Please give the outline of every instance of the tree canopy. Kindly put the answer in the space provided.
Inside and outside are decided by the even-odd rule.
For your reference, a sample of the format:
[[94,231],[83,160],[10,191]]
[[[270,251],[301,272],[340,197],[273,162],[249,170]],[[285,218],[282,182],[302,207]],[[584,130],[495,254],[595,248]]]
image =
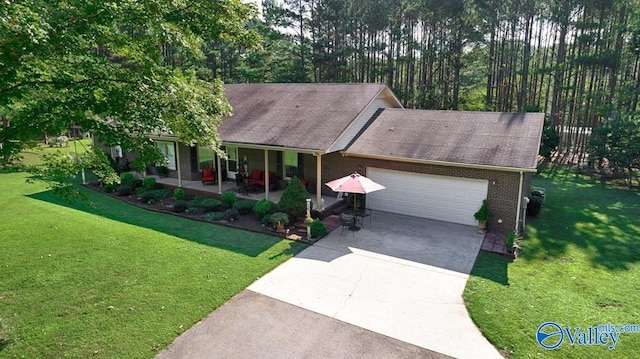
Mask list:
[[[196,64],[204,58],[203,48],[209,42],[223,39],[239,47],[251,46],[257,43],[257,34],[245,27],[245,23],[256,16],[256,7],[238,0],[81,0],[3,0],[0,6],[0,118],[0,154],[4,157],[18,151],[39,135],[65,133],[71,125],[78,125],[97,136],[108,145],[119,145],[125,150],[137,152],[152,159],[156,152],[146,134],[170,132],[186,143],[197,143],[218,148],[220,141],[216,131],[222,117],[230,114],[230,107],[225,98],[221,81],[210,78],[206,80],[198,75]],[[172,53],[179,53],[185,61],[179,67],[170,61]]]

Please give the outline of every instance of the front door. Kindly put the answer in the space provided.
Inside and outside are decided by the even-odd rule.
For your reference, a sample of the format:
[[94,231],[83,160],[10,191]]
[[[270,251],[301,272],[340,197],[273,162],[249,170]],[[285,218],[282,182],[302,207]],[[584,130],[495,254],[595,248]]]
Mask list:
[[231,179],[235,179],[235,176],[238,171],[238,147],[234,146],[226,146],[226,150],[227,158],[226,162],[227,172],[227,178]]

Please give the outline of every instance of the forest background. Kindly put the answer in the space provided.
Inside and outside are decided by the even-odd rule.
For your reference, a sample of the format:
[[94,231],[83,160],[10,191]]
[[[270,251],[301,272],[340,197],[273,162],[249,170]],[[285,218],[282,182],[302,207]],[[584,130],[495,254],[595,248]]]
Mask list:
[[[578,163],[586,163],[590,151],[592,164],[597,165],[608,158],[607,165],[625,168],[637,167],[640,151],[633,141],[639,142],[637,113],[640,90],[640,11],[639,1],[601,0],[421,0],[266,0],[261,3],[262,17],[250,25],[262,35],[261,47],[246,50],[222,41],[209,44],[204,62],[200,63],[205,76],[222,78],[226,83],[285,82],[379,82],[389,86],[406,108],[517,112],[545,112],[548,116],[548,143],[543,144],[542,154],[549,156],[556,145],[559,153],[571,156]],[[611,146],[625,147],[636,154],[619,159],[611,153]],[[183,65],[187,61],[167,48],[166,58],[173,65]]]

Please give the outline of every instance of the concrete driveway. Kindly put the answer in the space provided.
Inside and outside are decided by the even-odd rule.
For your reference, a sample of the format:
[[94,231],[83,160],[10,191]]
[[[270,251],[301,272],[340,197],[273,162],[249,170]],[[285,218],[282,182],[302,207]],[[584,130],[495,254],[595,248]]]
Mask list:
[[[252,284],[246,291],[223,306],[206,319],[185,333],[157,358],[240,357],[343,358],[373,358],[410,357],[441,358],[447,356],[458,358],[503,358],[481,334],[469,317],[463,302],[462,293],[483,239],[472,227],[378,212],[374,212],[371,225],[366,219],[363,229],[354,233],[340,228]],[[285,346],[284,351],[268,352],[274,343]],[[274,331],[269,334],[251,335],[270,330]]]

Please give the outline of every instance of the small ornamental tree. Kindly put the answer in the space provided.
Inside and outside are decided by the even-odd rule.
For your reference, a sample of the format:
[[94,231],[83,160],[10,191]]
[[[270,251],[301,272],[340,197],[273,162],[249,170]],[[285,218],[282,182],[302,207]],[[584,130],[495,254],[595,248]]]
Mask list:
[[306,199],[312,198],[308,192],[297,177],[294,176],[286,188],[278,204],[278,210],[286,213],[293,218],[303,217],[306,213]]

